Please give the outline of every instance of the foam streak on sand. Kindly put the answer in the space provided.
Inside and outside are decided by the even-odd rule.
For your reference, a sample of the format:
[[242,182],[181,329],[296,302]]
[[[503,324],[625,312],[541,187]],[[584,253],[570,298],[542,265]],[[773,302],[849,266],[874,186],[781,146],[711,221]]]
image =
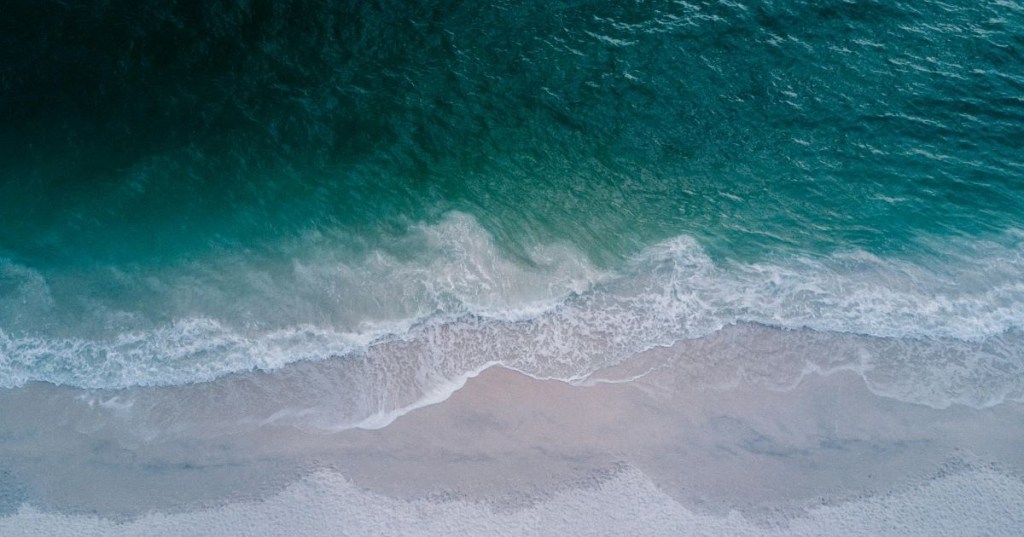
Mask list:
[[[477,502],[401,501],[363,491],[337,474],[319,473],[300,482],[273,497],[257,503],[242,503],[185,514],[151,514],[125,524],[86,516],[50,514],[26,506],[13,516],[0,521],[0,532],[28,537],[175,536],[183,534],[221,537],[250,536],[254,530],[263,536],[372,535],[382,530],[393,536],[449,535],[454,536],[626,535],[665,536],[694,535],[744,537],[793,537],[822,535],[932,537],[965,535],[951,528],[954,522],[970,521],[970,535],[1011,536],[1012,528],[1024,525],[1019,507],[1024,500],[1024,483],[990,471],[981,470],[937,479],[932,483],[881,498],[871,498],[836,506],[821,506],[779,528],[756,523],[737,513],[719,517],[691,511],[659,492],[643,474],[628,471],[592,489],[560,493],[540,504],[512,513]],[[379,513],[386,513],[392,521],[382,525]],[[966,488],[973,494],[961,495]]]

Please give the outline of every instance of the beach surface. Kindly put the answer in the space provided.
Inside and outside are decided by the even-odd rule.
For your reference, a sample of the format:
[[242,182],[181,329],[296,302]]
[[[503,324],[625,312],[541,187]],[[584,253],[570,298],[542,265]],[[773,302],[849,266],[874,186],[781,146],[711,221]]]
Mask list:
[[[1024,524],[1024,405],[1009,402],[982,409],[956,405],[940,409],[877,396],[855,372],[809,373],[788,389],[768,388],[739,378],[717,385],[694,383],[681,362],[679,347],[650,351],[622,368],[604,370],[576,383],[537,379],[503,367],[486,368],[442,402],[409,411],[381,428],[323,432],[289,425],[285,417],[233,429],[209,420],[209,409],[192,409],[207,419],[192,427],[162,423],[159,435],[147,437],[132,416],[132,392],[91,403],[84,392],[39,383],[2,393],[0,419],[0,535],[171,535],[187,530],[196,535],[311,535],[437,535],[668,535],[683,532],[711,535],[813,535],[835,530],[851,535],[1015,535]],[[158,397],[182,397],[178,409],[209,403],[209,396],[166,389]],[[267,382],[277,373],[251,373]],[[216,390],[216,383],[193,389]]]

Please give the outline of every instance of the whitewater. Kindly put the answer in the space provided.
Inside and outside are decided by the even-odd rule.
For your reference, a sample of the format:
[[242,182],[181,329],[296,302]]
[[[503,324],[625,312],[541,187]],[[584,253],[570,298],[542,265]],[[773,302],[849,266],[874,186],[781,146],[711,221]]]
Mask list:
[[[809,370],[858,370],[878,393],[939,408],[955,403],[983,407],[1024,397],[1021,354],[1024,350],[1024,235],[1009,231],[995,240],[945,241],[934,246],[934,257],[915,259],[883,258],[858,250],[824,256],[788,256],[753,263],[713,260],[693,237],[680,236],[649,247],[614,271],[597,268],[569,245],[535,247],[525,259],[511,257],[469,214],[451,213],[435,224],[416,226],[405,239],[417,253],[402,259],[380,251],[369,252],[359,263],[345,262],[318,251],[294,259],[290,266],[256,271],[231,259],[218,266],[191,266],[177,274],[125,274],[127,295],[148,297],[147,304],[186,304],[202,314],[161,322],[146,318],[146,310],[101,304],[71,330],[120,324],[148,326],[91,337],[37,334],[30,330],[0,330],[0,378],[7,389],[38,381],[96,390],[203,383],[248,370],[274,371],[299,361],[349,361],[357,373],[344,389],[381,402],[378,408],[361,407],[342,422],[322,426],[329,429],[344,428],[378,415],[396,416],[427,401],[438,401],[488,365],[502,365],[537,377],[579,381],[651,349],[700,338],[737,325],[755,325],[784,332],[815,333],[820,341],[788,365],[766,352],[738,358],[733,368],[790,371],[772,381],[777,387],[790,386]],[[26,310],[38,316],[63,306],[40,274],[7,261],[2,270],[9,289],[1,308],[10,327]],[[859,354],[837,358],[828,334],[860,337]],[[421,395],[389,398],[396,384]],[[403,403],[388,409],[391,398]]]

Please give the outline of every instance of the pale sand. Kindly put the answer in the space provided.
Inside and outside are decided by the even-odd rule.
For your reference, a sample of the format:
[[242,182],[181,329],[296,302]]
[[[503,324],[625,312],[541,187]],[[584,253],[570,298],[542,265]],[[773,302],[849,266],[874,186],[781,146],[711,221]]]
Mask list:
[[[586,479],[596,470],[628,466],[638,468],[665,492],[687,505],[699,505],[713,510],[778,508],[825,502],[890,490],[967,461],[1000,461],[1012,472],[1024,468],[1024,415],[1019,404],[979,410],[960,407],[938,410],[873,396],[852,373],[810,378],[792,392],[776,392],[745,386],[724,390],[701,390],[673,384],[670,375],[654,375],[629,383],[576,387],[557,381],[538,381],[498,367],[484,373],[443,404],[419,410],[378,431],[357,431],[339,436],[337,446],[350,454],[338,468],[355,482],[380,492],[409,498],[444,491],[476,498],[520,489],[543,490]],[[388,454],[388,461],[376,456],[381,451]]]
[[[899,521],[878,525],[906,510],[919,519],[943,521],[940,527],[914,526],[934,534],[980,533],[1018,535],[1024,520],[1024,406],[1008,402],[985,410],[956,406],[938,410],[874,395],[855,374],[809,375],[791,391],[775,391],[743,383],[717,388],[695,385],[685,373],[660,361],[661,366],[633,381],[576,386],[553,380],[537,380],[503,368],[489,368],[442,403],[414,410],[381,429],[316,435],[278,424],[232,431],[192,430],[143,442],[137,430],[97,420],[76,391],[40,384],[0,394],[0,517],[0,535],[44,534],[48,524],[56,530],[160,534],[156,521],[171,535],[176,528],[228,524],[217,513],[251,519],[237,506],[290,505],[284,512],[302,513],[305,504],[322,517],[314,528],[348,534],[413,534],[443,519],[447,533],[487,531],[460,517],[505,517],[501,523],[543,535],[593,508],[590,518],[606,516],[623,524],[587,527],[588,520],[577,520],[581,535],[644,529],[644,517],[661,516],[662,531],[705,528],[712,535],[796,528],[833,511],[863,520],[837,534],[903,533]],[[634,371],[617,371],[609,376],[628,377],[645,371],[645,360],[635,360]],[[618,514],[616,507],[638,494],[638,504]],[[96,515],[137,525],[119,525],[80,515]],[[805,528],[809,535],[838,522],[825,522]],[[276,519],[265,522],[283,532],[290,522]],[[892,502],[903,502],[904,510],[885,515]],[[258,526],[240,534],[262,534]]]

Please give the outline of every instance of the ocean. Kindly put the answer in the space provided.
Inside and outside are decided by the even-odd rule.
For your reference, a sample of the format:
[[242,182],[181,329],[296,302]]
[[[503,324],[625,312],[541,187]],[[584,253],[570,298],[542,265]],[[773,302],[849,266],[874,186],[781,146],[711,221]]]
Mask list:
[[382,427],[411,409],[442,400],[478,372],[498,364],[536,377],[582,383],[598,370],[624,366],[643,353],[737,330],[762,331],[800,341],[800,352],[714,347],[687,357],[696,383],[712,382],[711,369],[775,387],[793,386],[811,372],[853,371],[879,396],[940,409],[959,404],[978,409],[1024,400],[1024,5],[1016,1],[506,1],[10,0],[0,13],[0,389],[11,393],[43,382],[87,394],[214,385],[256,372],[304,386],[307,411],[274,417],[311,431]]

